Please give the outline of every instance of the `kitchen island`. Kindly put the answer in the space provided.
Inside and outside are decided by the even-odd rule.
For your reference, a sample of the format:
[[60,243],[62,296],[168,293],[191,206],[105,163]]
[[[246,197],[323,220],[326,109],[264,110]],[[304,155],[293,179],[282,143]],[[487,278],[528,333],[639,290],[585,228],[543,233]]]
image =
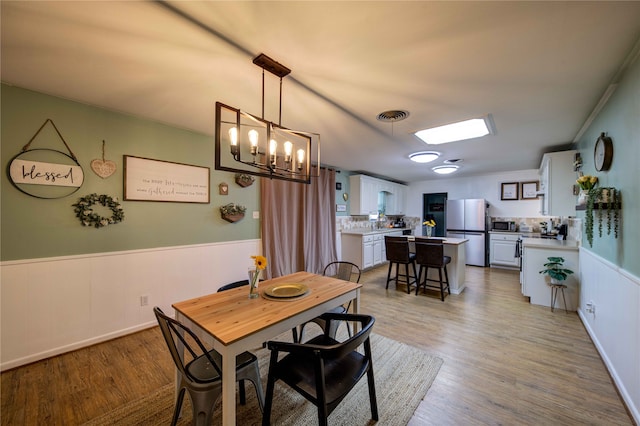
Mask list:
[[[384,236],[402,236],[403,232],[411,229],[393,228],[383,228],[381,229],[361,229],[343,230],[341,234],[342,260],[352,262],[364,270],[386,262],[386,251],[384,247]],[[450,285],[451,294],[459,294],[465,289],[465,267],[466,261],[464,244],[469,240],[462,238],[437,238],[443,240],[444,248],[444,255],[451,257],[451,262],[447,267]],[[430,278],[437,277],[437,270],[430,268],[429,273]],[[410,250],[413,250],[413,236],[407,235],[410,242]]]
[[[564,264],[566,268],[574,271],[562,284],[566,285],[565,293],[567,310],[576,311],[578,304],[579,289],[578,274],[579,269],[578,256],[579,247],[576,241],[533,238],[524,238],[523,243],[522,266],[522,295],[530,297],[530,303],[550,307],[551,303],[551,289],[545,280],[545,276],[538,272],[543,269],[548,257],[561,257],[565,260]],[[564,309],[564,302],[561,297],[556,302],[555,309]]]
[[[464,290],[466,277],[465,272],[466,265],[465,244],[469,241],[465,238],[443,238],[437,237],[433,239],[438,239],[443,241],[444,249],[444,255],[451,257],[451,262],[447,267],[447,272],[449,280],[450,290],[452,294],[459,294]],[[429,268],[429,279],[438,280],[438,270],[435,268]],[[416,252],[411,241],[415,238],[410,235],[410,251]],[[418,264],[416,269],[420,270]]]

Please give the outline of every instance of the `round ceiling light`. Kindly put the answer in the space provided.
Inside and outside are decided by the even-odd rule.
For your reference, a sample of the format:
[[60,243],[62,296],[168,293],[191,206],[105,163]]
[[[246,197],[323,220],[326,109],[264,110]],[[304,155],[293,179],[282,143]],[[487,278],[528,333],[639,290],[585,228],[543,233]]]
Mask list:
[[416,152],[409,155],[409,158],[413,161],[419,163],[427,163],[431,162],[435,160],[440,156],[440,152],[430,151],[424,151],[420,152]]
[[432,168],[433,171],[439,174],[448,174],[453,173],[458,170],[459,166],[455,165],[445,165],[441,166],[437,166]]

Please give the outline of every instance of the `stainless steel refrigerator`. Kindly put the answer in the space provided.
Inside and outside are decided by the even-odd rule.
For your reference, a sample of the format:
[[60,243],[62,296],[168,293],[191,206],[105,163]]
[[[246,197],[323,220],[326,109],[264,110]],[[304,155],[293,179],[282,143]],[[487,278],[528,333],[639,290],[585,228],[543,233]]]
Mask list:
[[460,199],[458,200],[447,200],[446,220],[447,230],[447,237],[454,238],[465,238],[469,240],[465,245],[466,264],[477,266],[488,266],[489,262],[488,249],[488,211],[489,205],[485,199]]

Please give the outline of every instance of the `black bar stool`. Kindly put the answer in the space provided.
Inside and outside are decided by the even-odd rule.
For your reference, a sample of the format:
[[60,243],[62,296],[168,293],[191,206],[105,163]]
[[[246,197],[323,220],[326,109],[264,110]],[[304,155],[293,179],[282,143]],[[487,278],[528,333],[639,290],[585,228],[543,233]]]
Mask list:
[[[425,292],[427,288],[439,289],[440,293],[441,301],[444,301],[446,289],[450,295],[449,279],[446,266],[451,262],[451,257],[444,255],[444,246],[442,240],[436,239],[415,238],[415,247],[416,261],[420,266],[418,277],[418,282],[416,290],[416,296],[418,294],[420,287],[425,286]],[[428,269],[431,268],[438,268],[439,276],[439,280],[428,279]],[[439,282],[438,286],[428,284],[428,282]],[[445,281],[443,283],[442,275],[444,269]],[[424,269],[424,278],[421,277]]]
[[[417,277],[415,261],[416,257],[415,253],[411,253],[409,249],[408,237],[399,237],[385,236],[385,240],[386,258],[389,262],[389,266],[386,286],[387,290],[390,281],[395,280],[397,288],[399,282],[404,282],[407,286],[407,293],[411,293],[411,285],[418,282]],[[395,278],[390,277],[393,265],[396,266]],[[399,270],[401,265],[405,265],[405,273],[401,274]],[[410,276],[409,265],[413,267],[413,277]]]

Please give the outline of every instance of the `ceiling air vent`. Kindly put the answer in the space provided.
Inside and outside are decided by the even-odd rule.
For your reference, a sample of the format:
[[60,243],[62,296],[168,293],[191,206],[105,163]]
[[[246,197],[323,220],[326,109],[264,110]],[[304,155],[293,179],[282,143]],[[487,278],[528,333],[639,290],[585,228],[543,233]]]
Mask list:
[[377,120],[384,122],[395,122],[400,121],[405,119],[409,116],[409,112],[404,110],[388,110],[390,111],[385,111],[377,115]]

